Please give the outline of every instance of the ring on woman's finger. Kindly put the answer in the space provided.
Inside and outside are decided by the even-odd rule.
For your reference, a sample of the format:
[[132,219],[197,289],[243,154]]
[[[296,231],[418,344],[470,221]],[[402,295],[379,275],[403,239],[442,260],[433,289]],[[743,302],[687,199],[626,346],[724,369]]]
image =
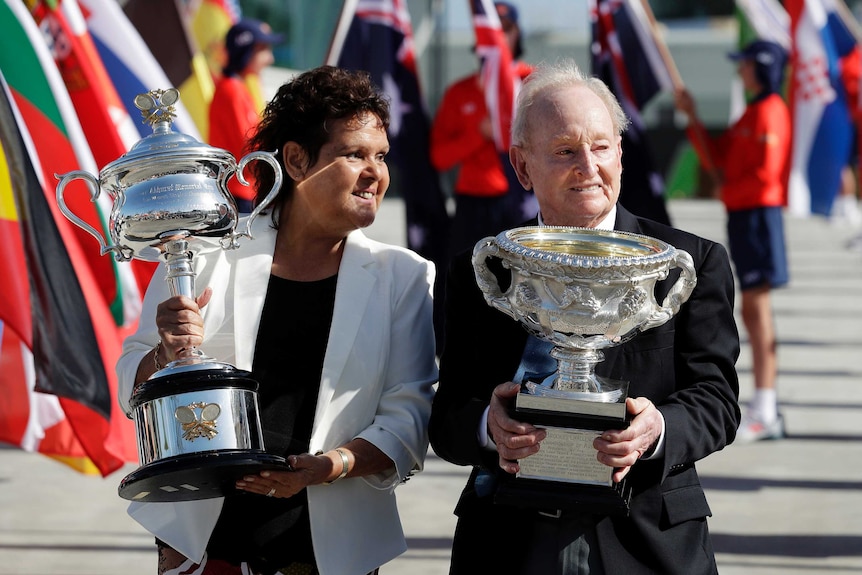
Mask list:
[[270,490],[266,495],[268,497],[272,497],[276,492],[276,488],[272,487]]

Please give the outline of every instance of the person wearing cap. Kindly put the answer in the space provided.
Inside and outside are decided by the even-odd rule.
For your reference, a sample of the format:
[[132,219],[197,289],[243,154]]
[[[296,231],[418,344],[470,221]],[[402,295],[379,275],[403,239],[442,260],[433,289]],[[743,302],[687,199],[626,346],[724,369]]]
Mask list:
[[[250,133],[260,120],[260,110],[248,83],[257,80],[262,70],[275,63],[271,47],[284,41],[282,35],[273,33],[267,24],[257,20],[245,18],[240,20],[228,30],[225,39],[227,62],[222,71],[222,76],[216,80],[214,93],[209,110],[209,144],[229,151],[238,161],[244,156]],[[254,185],[243,186],[233,177],[228,185],[240,212],[249,212],[253,209]]]
[[742,116],[718,139],[710,139],[697,117],[694,100],[684,87],[675,94],[676,107],[690,118],[688,135],[703,164],[719,176],[719,193],[727,213],[727,238],[741,294],[741,316],[750,341],[754,379],[754,393],[741,422],[736,441],[742,443],[783,437],[785,433],[783,419],[777,408],[777,340],[769,291],[789,283],[782,210],[786,204],[791,152],[791,121],[788,107],[780,95],[787,58],[786,52],[778,43],[758,39],[729,56],[738,66],[738,73],[750,99]]
[[[478,71],[456,81],[446,89],[432,124],[430,151],[432,164],[440,172],[459,169],[454,186],[455,212],[452,224],[451,253],[471,248],[482,237],[496,234],[519,223],[522,216],[511,217],[507,197],[511,185],[493,139],[492,128],[480,75]],[[495,6],[511,53],[516,78],[524,79],[533,68],[519,60],[523,54],[518,10],[512,3],[496,1]]]

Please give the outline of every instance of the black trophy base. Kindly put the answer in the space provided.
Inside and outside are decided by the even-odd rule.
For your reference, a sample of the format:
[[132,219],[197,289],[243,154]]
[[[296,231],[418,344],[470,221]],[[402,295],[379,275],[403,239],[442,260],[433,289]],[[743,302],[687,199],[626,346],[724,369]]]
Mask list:
[[236,491],[235,482],[246,475],[257,474],[265,470],[288,470],[289,466],[285,458],[263,452],[232,450],[175,456],[143,465],[121,481],[118,491],[121,498],[141,502],[174,502],[198,500],[220,497]]
[[567,513],[603,516],[628,516],[631,497],[631,487],[627,485],[626,480],[607,486],[602,486],[510,477],[501,477],[494,498],[495,503],[510,506],[532,509],[557,516]]

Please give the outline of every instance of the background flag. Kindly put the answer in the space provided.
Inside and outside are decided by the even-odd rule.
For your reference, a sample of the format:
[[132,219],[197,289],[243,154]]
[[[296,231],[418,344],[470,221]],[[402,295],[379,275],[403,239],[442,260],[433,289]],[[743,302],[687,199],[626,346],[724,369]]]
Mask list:
[[673,91],[672,79],[651,31],[651,24],[640,0],[590,0],[592,31],[591,66],[592,74],[602,79],[616,95],[631,122],[629,129],[623,134],[622,143],[623,155],[626,167],[623,171],[620,198],[620,203],[635,214],[668,224],[670,220],[664,201],[664,180],[655,168],[641,112],[646,104],[662,90]]
[[510,214],[509,219],[514,226],[538,214],[538,205],[532,192],[525,190],[520,184],[509,160],[510,133],[515,104],[521,80],[514,67],[512,54],[510,50],[496,9],[492,0],[469,0],[475,37],[475,52],[480,61],[480,80],[484,90],[486,107],[491,120],[493,137],[500,156],[501,165],[509,181],[508,207]]
[[[136,127],[122,104],[94,46],[76,0],[62,0],[58,3],[39,0],[31,8],[31,12],[57,65],[90,149],[99,169],[125,154],[139,139]],[[118,325],[130,325],[136,321],[140,313],[142,296],[155,268],[155,264],[135,260],[131,265],[119,264],[111,258],[101,258],[108,260],[114,276],[111,280],[113,296],[109,303]],[[113,207],[107,195],[102,195],[99,199],[100,218],[103,223]]]
[[[53,175],[81,168],[95,174],[96,166],[65,84],[43,35],[22,2],[4,0],[2,7],[5,17],[0,19],[0,68],[12,90],[25,123],[29,128],[37,153],[52,161],[43,165],[44,171],[41,176],[46,181],[56,181]],[[91,247],[85,254],[85,259],[98,284],[100,293],[113,308],[118,323],[123,323],[122,285],[118,282],[117,269],[112,261],[99,255],[99,249],[87,232],[74,226],[73,238],[77,245]],[[96,229],[107,231],[105,215],[111,211],[108,198],[97,204],[92,203],[86,190],[82,188],[81,193],[70,194],[69,205],[80,217]],[[135,310],[128,309],[129,315],[136,318]]]
[[[10,374],[4,373],[4,384],[10,383],[9,377],[24,377],[10,385],[56,396],[57,402],[30,403],[29,422],[35,426],[27,437],[42,438],[37,449],[74,458],[78,462],[89,459],[103,475],[137,458],[132,423],[118,410],[114,365],[119,355],[121,336],[111,315],[99,264],[105,261],[92,237],[79,238],[75,226],[60,214],[55,197],[55,172],[83,169],[93,172],[95,165],[60,74],[30,13],[16,0],[0,1],[0,71],[9,82],[3,93],[4,112],[0,121],[4,154],[4,205],[16,208],[3,210],[17,223],[26,267],[15,272],[17,276],[29,278],[30,301],[4,300],[3,363],[10,361],[14,368]],[[69,207],[97,228],[102,226],[87,193],[71,194]],[[7,310],[19,306],[31,313],[29,328],[10,318]],[[51,416],[36,408],[48,403],[58,407]],[[32,351],[32,359],[22,348]]]
[[[137,119],[136,124],[140,137],[146,137],[153,133],[150,126],[142,122],[140,112],[134,105],[134,96],[156,89],[166,89],[174,86],[133,25],[132,25],[116,0],[79,0],[79,4],[96,48],[122,102],[130,116]],[[199,131],[184,102],[185,95],[181,92],[180,101],[175,104],[177,116],[173,123],[174,130],[196,138],[203,141]]]
[[839,60],[851,52],[855,45],[855,40],[835,10],[833,0],[786,0],[785,5],[791,19],[791,36],[793,43],[791,58],[792,77],[790,98],[793,130],[792,160],[788,194],[788,206],[791,214],[798,216],[813,214],[828,216],[840,188],[841,172],[850,159],[853,131],[851,118],[842,83]]
[[[429,146],[430,123],[420,86],[413,43],[412,28],[405,0],[361,0],[346,4],[334,36],[327,63],[348,69],[368,71],[375,83],[385,91],[392,105],[389,135],[391,150],[388,160],[393,175],[393,185],[405,200],[408,247],[436,264],[438,272],[435,290],[441,296],[448,262],[449,218],[438,174],[431,164]],[[435,319],[442,322],[442,315]]]
[[756,39],[768,40],[779,44],[789,52],[791,47],[790,30],[790,17],[785,9],[778,0],[736,0],[737,18],[740,24],[740,35],[739,48]]
[[180,4],[187,4],[181,0],[128,0],[122,8],[166,74],[172,86],[179,90],[183,101],[204,141],[208,138],[208,110],[214,91],[214,82],[204,54],[197,46],[191,32],[191,16],[185,8],[181,8]]
[[[3,324],[0,352],[0,381],[6,401],[0,411],[0,439],[56,458],[83,472],[97,471],[106,476],[126,463],[137,460],[132,423],[121,414],[116,397],[116,379],[113,368],[120,352],[121,337],[70,230],[71,225],[59,212],[34,163],[35,151],[8,87],[3,79],[0,94],[0,143],[4,157],[0,179],[0,202],[3,206],[3,231],[17,239],[14,243],[18,255],[3,265],[25,265],[5,275],[7,283],[13,277],[29,278],[29,292],[26,297],[19,287],[14,290],[17,300],[3,300],[0,304],[0,320]],[[29,309],[30,317],[20,317],[15,307]]]
[[487,109],[492,120],[493,135],[498,151],[507,155],[510,142],[510,131],[519,81],[512,64],[513,60],[498,16],[492,0],[470,0],[472,18],[476,41],[475,51],[481,62],[480,76],[482,84],[485,89]]

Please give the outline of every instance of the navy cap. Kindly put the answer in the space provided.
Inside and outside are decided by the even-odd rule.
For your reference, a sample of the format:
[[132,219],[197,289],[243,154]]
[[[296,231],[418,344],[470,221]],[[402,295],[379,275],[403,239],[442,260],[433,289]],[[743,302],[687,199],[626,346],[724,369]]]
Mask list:
[[499,17],[507,19],[517,26],[518,25],[519,15],[518,9],[512,4],[508,2],[495,2],[494,4]]
[[774,42],[763,40],[757,40],[748,44],[740,51],[728,53],[728,57],[732,60],[736,61],[745,60],[750,60],[756,63],[764,66],[783,65],[787,59],[786,51],[778,44]]
[[272,45],[281,43],[284,39],[283,35],[279,34],[273,33],[269,25],[257,20],[245,18],[239,21],[228,30],[225,41],[226,46],[229,51],[233,48],[242,48],[258,44],[267,44]]
[[745,46],[742,50],[728,54],[729,59],[736,61],[749,61],[753,63],[755,76],[766,93],[776,93],[780,91],[784,80],[784,70],[788,55],[786,50],[775,42],[763,40],[755,40]]
[[284,38],[282,34],[273,33],[269,25],[263,22],[245,17],[229,28],[225,38],[225,47],[228,57],[228,61],[223,71],[227,77],[241,73],[248,63],[254,51],[255,46],[262,44],[267,45],[274,45],[283,42]]

